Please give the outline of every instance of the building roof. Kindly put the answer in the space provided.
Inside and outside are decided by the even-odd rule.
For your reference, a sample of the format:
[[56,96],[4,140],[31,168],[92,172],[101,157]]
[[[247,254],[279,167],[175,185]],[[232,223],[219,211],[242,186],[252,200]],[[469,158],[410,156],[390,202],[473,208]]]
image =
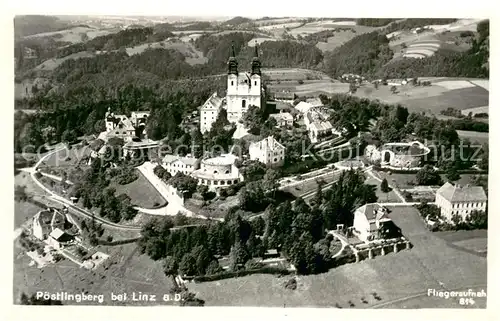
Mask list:
[[272,136],[269,136],[260,141],[251,143],[250,147],[253,149],[254,148],[270,150],[281,149],[285,149],[285,147],[281,144]]
[[215,92],[208,98],[202,106],[201,109],[218,109],[222,106],[223,100],[223,98],[217,96],[217,93]]
[[322,104],[321,99],[317,98],[308,98],[310,99],[306,99],[306,102],[312,105],[312,107],[319,107],[323,106],[323,102]]
[[275,99],[281,99],[292,100],[295,98],[295,94],[293,92],[279,91],[273,93]]
[[229,154],[223,154],[221,155],[216,157],[208,158],[202,160],[203,163],[209,165],[230,165],[234,164],[237,158],[235,155]]
[[377,203],[373,203],[369,204],[366,204],[360,207],[355,212],[359,212],[366,216],[367,220],[370,221],[376,220],[380,220],[384,218],[388,218],[387,214],[387,210],[382,206]]
[[156,141],[149,139],[142,139],[138,141],[131,141],[124,144],[123,148],[128,149],[134,148],[149,147],[155,147],[159,145],[158,141]]
[[193,157],[184,157],[177,155],[173,155],[167,154],[163,159],[163,163],[172,163],[176,161],[179,161],[185,164],[185,165],[194,166],[198,161],[198,159]]
[[269,116],[278,120],[282,119],[288,121],[293,121],[293,116],[289,113],[279,113],[277,114],[270,114]]
[[310,103],[305,102],[301,101],[295,107],[298,111],[302,113],[306,113],[309,109],[313,107]]
[[61,238],[65,233],[65,232],[58,228],[55,228],[50,234],[49,236],[57,240]]
[[453,185],[448,182],[438,189],[437,194],[440,194],[442,197],[451,202],[483,202],[487,201],[487,197],[484,190],[481,186],[467,186]]
[[310,129],[313,130],[313,129],[319,132],[320,131],[325,131],[332,130],[333,126],[332,125],[329,121],[315,121],[310,124]]

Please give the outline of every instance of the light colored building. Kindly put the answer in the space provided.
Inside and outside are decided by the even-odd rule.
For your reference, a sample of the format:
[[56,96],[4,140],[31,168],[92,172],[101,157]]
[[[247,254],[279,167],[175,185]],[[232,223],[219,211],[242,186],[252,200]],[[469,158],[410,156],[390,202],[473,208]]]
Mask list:
[[277,101],[288,103],[293,103],[294,99],[295,101],[296,96],[293,92],[285,91],[277,91],[279,92],[274,92],[273,95],[274,99]]
[[271,114],[268,116],[274,118],[277,122],[278,127],[293,126],[294,120],[293,116],[289,113],[280,113],[276,114]]
[[388,210],[384,207],[376,203],[371,204],[366,204],[360,207],[356,210],[354,214],[353,229],[353,234],[361,240],[367,243],[376,239],[379,237],[379,232],[383,227],[384,223],[391,222],[391,220],[388,215]]
[[316,143],[320,141],[325,138],[327,138],[334,134],[341,135],[333,127],[331,123],[328,119],[328,113],[320,108],[310,108],[306,113],[304,117],[304,123],[309,133],[309,137],[312,143]]
[[169,173],[173,176],[180,172],[186,175],[191,175],[195,170],[199,169],[200,165],[200,160],[189,155],[185,157],[180,156],[176,155],[166,155],[162,161],[162,165],[168,173]]
[[441,210],[441,215],[445,218],[450,221],[453,215],[457,214],[461,216],[463,220],[474,210],[479,211],[486,211],[487,197],[483,188],[479,186],[468,186],[470,185],[463,186],[456,184],[454,185],[448,182],[437,190],[435,203]]
[[285,147],[276,140],[273,136],[270,136],[258,142],[251,143],[249,147],[249,151],[250,159],[259,161],[263,163],[267,166],[275,167],[283,165],[285,157]]
[[123,157],[127,157],[128,155],[133,159],[140,159],[138,158],[146,159],[150,159],[154,157],[155,153],[157,153],[159,146],[159,141],[154,141],[150,139],[141,139],[134,137],[123,145]]
[[302,101],[297,104],[294,108],[300,112],[302,114],[306,114],[312,107],[313,109],[313,105],[307,102]]
[[234,123],[238,122],[251,105],[261,108],[261,103],[263,91],[261,83],[261,64],[258,55],[258,47],[255,45],[255,53],[251,67],[251,72],[238,72],[238,65],[233,45],[232,50],[232,54],[228,62],[227,91],[226,99],[227,107],[227,113],[228,121]]
[[204,103],[200,110],[200,129],[201,133],[204,133],[210,131],[214,122],[215,122],[221,109],[225,103],[225,99],[217,96],[217,93],[213,93]]
[[130,117],[122,114],[114,114],[108,109],[105,116],[106,132],[99,135],[99,138],[105,141],[112,137],[116,137],[124,139],[124,141],[131,141],[133,137],[141,136],[141,137],[146,135],[145,126],[150,113],[149,111],[140,111],[132,112]]
[[60,249],[64,247],[64,244],[73,240],[73,237],[65,232],[59,228],[55,228],[49,235],[47,239],[47,243],[56,249]]
[[223,187],[227,187],[240,182],[244,180],[235,164],[237,157],[231,154],[223,154],[219,156],[210,158],[202,159],[200,168],[192,172],[191,176],[197,179],[199,184],[206,185],[212,190]]

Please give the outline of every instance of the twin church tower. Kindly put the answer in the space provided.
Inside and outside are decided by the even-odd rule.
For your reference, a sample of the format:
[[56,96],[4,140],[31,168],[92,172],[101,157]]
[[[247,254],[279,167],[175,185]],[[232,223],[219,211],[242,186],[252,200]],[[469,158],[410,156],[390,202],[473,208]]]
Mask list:
[[250,72],[239,72],[234,47],[231,48],[231,55],[228,60],[227,93],[225,99],[217,97],[216,92],[205,102],[201,109],[200,116],[200,130],[202,133],[210,130],[212,124],[216,119],[221,108],[226,108],[228,120],[232,123],[237,123],[248,109],[252,105],[261,108],[262,102],[264,96],[261,80],[261,63],[258,54],[258,48],[256,43],[254,56],[252,60]]

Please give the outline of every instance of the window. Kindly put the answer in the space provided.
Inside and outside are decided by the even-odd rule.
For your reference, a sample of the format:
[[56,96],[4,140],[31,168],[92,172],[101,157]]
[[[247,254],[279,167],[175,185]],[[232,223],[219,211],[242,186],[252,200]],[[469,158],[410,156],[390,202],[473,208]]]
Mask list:
[[218,181],[214,180],[213,183],[213,185],[218,185]]
[[274,158],[274,162],[277,162],[279,160],[276,158]]
[[242,100],[242,107],[245,108],[246,106],[246,100]]
[[215,169],[213,173],[216,174],[218,173]]
[[231,80],[231,86],[235,85],[234,84],[233,80],[232,82]]
[[225,174],[229,174],[231,172],[228,170],[226,170]]
[[254,81],[254,85],[256,86],[257,85],[257,81]]

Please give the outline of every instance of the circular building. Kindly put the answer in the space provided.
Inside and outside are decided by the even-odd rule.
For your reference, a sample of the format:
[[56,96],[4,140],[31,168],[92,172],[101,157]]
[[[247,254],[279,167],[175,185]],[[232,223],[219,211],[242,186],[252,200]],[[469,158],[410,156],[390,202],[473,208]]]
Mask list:
[[378,148],[373,145],[369,145],[365,150],[365,155],[372,161],[380,161],[381,166],[403,168],[409,169],[419,167],[424,156],[430,153],[430,149],[418,141],[414,141],[407,143],[402,142],[394,143],[387,143]]
[[192,176],[197,179],[199,184],[205,185],[212,189],[220,187],[226,187],[241,182],[243,178],[235,164],[237,157],[230,154],[225,154],[215,157],[202,159],[200,168],[192,172]]

